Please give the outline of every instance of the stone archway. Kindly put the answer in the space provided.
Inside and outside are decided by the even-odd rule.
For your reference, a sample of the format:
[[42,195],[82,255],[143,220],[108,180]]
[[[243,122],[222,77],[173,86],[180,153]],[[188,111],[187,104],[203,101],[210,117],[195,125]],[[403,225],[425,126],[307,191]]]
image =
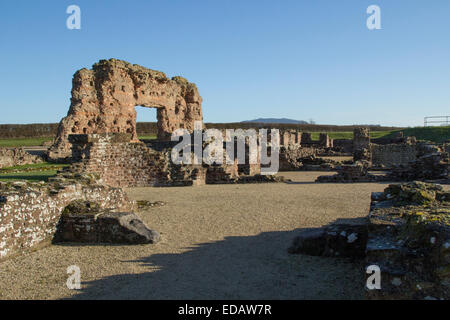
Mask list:
[[133,141],[137,141],[136,124],[136,106],[157,108],[158,130],[158,140],[170,140],[171,133],[179,128],[184,128],[191,132],[194,130],[194,121],[202,121],[202,99],[195,84],[189,82],[181,77],[167,78],[164,73],[146,68],[138,65],[134,65],[122,60],[111,59],[109,60],[102,60],[93,65],[92,69],[81,69],[74,74],[72,85],[72,95],[70,108],[67,116],[61,120],[55,140],[47,155],[53,160],[69,157],[71,152],[71,146],[67,138],[69,134],[84,134],[118,132],[130,133]]

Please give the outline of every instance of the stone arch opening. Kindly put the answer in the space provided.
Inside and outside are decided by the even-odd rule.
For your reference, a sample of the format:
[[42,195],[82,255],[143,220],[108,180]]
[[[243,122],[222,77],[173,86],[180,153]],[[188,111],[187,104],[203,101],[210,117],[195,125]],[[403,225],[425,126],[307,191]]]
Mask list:
[[157,136],[159,140],[169,140],[173,131],[182,127],[192,133],[195,121],[203,121],[201,105],[202,99],[195,84],[189,82],[181,77],[167,78],[164,73],[128,63],[120,60],[112,59],[108,60],[102,60],[93,65],[92,69],[82,69],[76,72],[73,78],[71,105],[67,116],[61,120],[53,146],[49,149],[48,157],[55,160],[71,157],[71,145],[68,141],[68,134],[114,133],[115,132],[132,134],[132,141],[138,141],[136,129],[136,106],[157,109]]
[[136,113],[136,129],[138,136],[138,140],[152,140],[157,139],[158,115],[158,108],[154,107],[137,106],[135,107]]

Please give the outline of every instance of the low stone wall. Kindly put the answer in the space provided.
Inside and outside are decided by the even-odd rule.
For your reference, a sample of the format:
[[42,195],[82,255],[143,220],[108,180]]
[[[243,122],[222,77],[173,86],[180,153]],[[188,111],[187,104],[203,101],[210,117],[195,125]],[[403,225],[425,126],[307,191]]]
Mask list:
[[303,165],[300,158],[304,158],[316,155],[317,149],[313,148],[303,147],[299,145],[289,145],[287,146],[283,146],[280,148],[279,163],[279,171],[291,171],[300,170]]
[[[255,176],[261,174],[261,166],[258,158],[256,164],[248,164],[249,151],[246,146],[246,164],[238,164],[236,151],[234,157],[234,163],[226,164],[226,152],[224,148],[224,164],[174,164],[171,160],[171,153],[174,143],[157,141],[146,143],[130,143],[130,135],[119,133],[109,133],[107,134],[77,135],[70,135],[69,140],[73,145],[72,151],[74,163],[66,170],[73,173],[81,173],[85,172],[98,174],[108,185],[120,187],[174,186],[184,186],[201,185],[207,183],[228,183],[250,181],[247,176]],[[257,179],[258,181],[263,180],[271,181],[271,179]]]
[[0,168],[7,167],[11,167],[13,166],[39,163],[43,161],[40,157],[32,155],[28,153],[22,148],[0,148]]
[[366,260],[367,266],[372,265],[378,266],[381,271],[381,289],[367,290],[367,298],[372,299],[450,299],[450,193],[443,190],[442,186],[417,182],[398,185],[391,185],[382,193],[374,193],[372,196],[371,211],[369,215],[369,237],[366,250]]
[[370,132],[368,128],[364,127],[354,128],[353,141],[353,155],[354,161],[371,161],[370,144]]
[[72,202],[63,210],[57,230],[54,237],[54,242],[93,243],[139,244],[155,243],[160,241],[160,234],[156,231],[149,229],[137,215],[131,212],[112,212],[108,210],[101,210],[98,202],[77,200]]
[[450,192],[445,191],[441,185],[418,182],[400,184],[392,184],[382,192],[373,193],[370,212],[367,219],[339,219],[333,224],[319,228],[303,230],[296,236],[288,250],[290,252],[317,256],[363,258],[367,268],[360,271],[365,274],[369,267],[379,269],[379,286],[366,289],[367,299],[450,299]]
[[122,189],[114,188],[103,185],[92,175],[85,175],[70,178],[61,176],[48,183],[13,182],[7,183],[0,182],[0,259],[28,248],[31,248],[53,237],[63,209],[72,201],[78,199],[89,201],[98,201],[104,209],[112,209],[128,211],[133,209],[133,203],[127,197]]
[[353,140],[345,139],[334,139],[333,142],[333,146],[335,150],[338,150],[343,153],[347,153],[349,154],[353,153]]
[[128,187],[130,186],[139,187],[165,185],[169,179],[169,155],[167,151],[156,151],[148,147],[143,143],[130,143],[131,135],[120,133],[116,134],[69,135],[69,140],[72,144],[72,158],[74,162],[69,169],[71,172],[80,173],[85,172],[98,174],[104,181],[108,185],[119,187]]
[[293,146],[311,147],[318,148],[333,148],[333,140],[328,135],[324,133],[320,133],[319,140],[312,140],[312,133],[308,132],[302,132],[298,130],[292,129],[282,129],[279,131],[280,137],[280,146],[286,146],[284,147]]
[[372,154],[372,166],[378,166],[388,168],[398,165],[405,165],[417,159],[417,149],[415,145],[403,143],[401,144],[390,144],[384,145],[370,144],[370,150]]
[[395,166],[388,175],[388,178],[394,181],[430,180],[441,180],[441,179],[449,181],[450,169],[450,162],[447,154],[438,152],[436,153],[428,154],[420,157],[416,160],[406,165]]

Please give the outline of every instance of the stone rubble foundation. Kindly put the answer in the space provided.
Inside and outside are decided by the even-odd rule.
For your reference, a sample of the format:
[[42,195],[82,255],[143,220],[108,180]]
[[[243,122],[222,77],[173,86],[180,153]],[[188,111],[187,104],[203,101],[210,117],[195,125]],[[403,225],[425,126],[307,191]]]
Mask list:
[[366,290],[368,299],[450,299],[450,192],[443,190],[442,186],[417,181],[415,182],[389,185],[384,192],[372,194],[371,208],[367,219],[355,222],[337,223],[320,228],[302,231],[293,241],[288,251],[292,253],[299,253],[317,256],[363,258],[367,267],[376,266],[381,272],[381,289]]
[[94,174],[80,174],[63,177],[57,177],[47,183],[23,182],[0,182],[0,259],[33,247],[52,239],[64,208],[71,202],[78,199],[86,201],[94,201],[99,202],[100,208],[115,211],[132,211],[136,205],[130,200],[122,189],[104,185]]

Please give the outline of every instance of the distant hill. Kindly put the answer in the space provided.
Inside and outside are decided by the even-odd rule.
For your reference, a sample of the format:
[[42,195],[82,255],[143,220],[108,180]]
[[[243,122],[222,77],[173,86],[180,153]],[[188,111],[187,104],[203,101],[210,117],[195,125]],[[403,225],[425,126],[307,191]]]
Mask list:
[[308,122],[306,121],[300,120],[296,120],[284,118],[257,118],[259,119],[242,121],[244,123],[272,123],[291,124],[308,124]]

